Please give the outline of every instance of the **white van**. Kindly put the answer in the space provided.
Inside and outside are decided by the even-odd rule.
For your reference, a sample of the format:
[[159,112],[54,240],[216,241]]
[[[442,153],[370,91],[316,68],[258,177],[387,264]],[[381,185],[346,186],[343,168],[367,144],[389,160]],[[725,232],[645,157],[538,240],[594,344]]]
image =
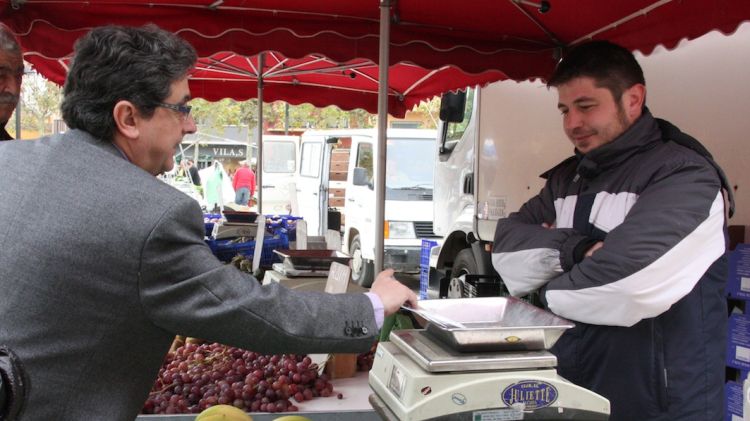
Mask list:
[[294,183],[297,170],[297,159],[299,140],[299,136],[273,135],[263,135],[262,184],[262,210],[265,215],[274,214],[278,215],[289,214],[291,209],[291,197],[293,193],[290,189],[290,185]]
[[[428,294],[431,298],[462,293],[459,276],[468,274],[493,275],[488,249],[493,241],[497,220],[514,212],[543,187],[544,181],[539,175],[573,154],[573,147],[563,132],[562,119],[557,108],[557,93],[538,81],[521,83],[503,81],[467,91],[462,122],[441,123],[438,137],[434,195],[435,213],[435,232],[444,237],[443,245],[432,249],[430,265],[433,269]],[[744,24],[731,37],[714,32],[692,41],[686,42],[674,51],[659,49],[647,57],[635,54],[645,73],[648,90],[647,104],[654,116],[668,120],[704,144],[724,170],[735,189],[736,214],[728,223],[747,226],[750,222],[750,196],[740,190],[750,178],[747,166],[746,146],[750,123],[746,115],[750,107],[750,78],[747,71],[750,61],[750,25]]]
[[[375,195],[373,182],[375,154],[377,150],[377,133],[375,129],[342,129],[305,132],[301,137],[297,192],[300,214],[307,222],[309,235],[322,235],[328,229],[340,229],[343,233],[343,250],[352,255],[352,277],[355,282],[368,287],[373,279],[375,236]],[[433,229],[433,179],[436,131],[432,130],[406,129],[387,129],[387,149],[385,211],[384,267],[404,272],[419,272],[422,239],[436,239]]]

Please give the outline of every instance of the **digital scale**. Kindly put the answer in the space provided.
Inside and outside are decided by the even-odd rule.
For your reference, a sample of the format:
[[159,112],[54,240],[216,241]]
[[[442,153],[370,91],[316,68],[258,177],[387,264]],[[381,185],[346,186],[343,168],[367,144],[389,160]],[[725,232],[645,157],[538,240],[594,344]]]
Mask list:
[[611,407],[607,399],[572,383],[559,376],[556,370],[557,358],[547,350],[572,323],[514,298],[493,297],[480,298],[424,301],[420,303],[421,310],[434,302],[430,310],[459,322],[460,328],[441,326],[428,320],[427,329],[402,330],[390,332],[390,342],[383,342],[378,345],[369,378],[370,386],[374,392],[369,401],[384,420],[422,420],[498,421],[503,420],[608,420]]

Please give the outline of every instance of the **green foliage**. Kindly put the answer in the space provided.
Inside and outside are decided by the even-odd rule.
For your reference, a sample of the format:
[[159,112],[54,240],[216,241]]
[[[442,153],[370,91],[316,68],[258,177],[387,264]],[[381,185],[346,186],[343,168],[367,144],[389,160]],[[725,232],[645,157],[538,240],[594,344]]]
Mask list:
[[42,136],[51,133],[51,118],[58,114],[61,101],[62,101],[62,88],[47,80],[37,73],[32,73],[24,76],[22,84],[21,124],[24,129],[37,131]]

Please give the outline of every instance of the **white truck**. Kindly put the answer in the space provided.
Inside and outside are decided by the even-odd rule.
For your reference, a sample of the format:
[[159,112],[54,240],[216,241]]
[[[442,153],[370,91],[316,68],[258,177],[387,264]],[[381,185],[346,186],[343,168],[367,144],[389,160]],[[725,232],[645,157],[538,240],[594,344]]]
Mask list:
[[275,135],[263,135],[262,184],[262,210],[264,214],[289,214],[291,209],[291,199],[292,192],[289,188],[294,183],[297,170],[297,159],[299,140],[299,136]]
[[[377,149],[377,133],[375,129],[339,129],[306,132],[301,136],[299,166],[296,181],[299,214],[306,220],[308,235],[323,235],[329,228],[343,231],[343,250],[352,255],[352,279],[361,285],[369,286],[373,280],[375,231],[375,194],[373,186],[374,160]],[[384,266],[404,272],[419,272],[422,239],[437,240],[433,230],[433,183],[435,130],[387,129],[387,143],[384,242]]]
[[[441,107],[441,119],[454,112],[453,119],[461,122],[441,123],[438,133],[434,196],[435,211],[434,230],[445,239],[442,245],[432,249],[429,297],[460,296],[463,292],[464,275],[494,275],[489,252],[494,236],[496,221],[518,210],[523,203],[541,190],[544,181],[538,176],[572,154],[574,149],[562,130],[562,118],[557,109],[557,93],[539,81],[523,82],[502,81],[465,92],[465,102],[461,102],[461,95],[445,95]],[[742,188],[750,178],[747,168],[747,141],[750,130],[750,73],[750,24],[745,24],[733,35],[727,36],[714,32],[693,41],[684,41],[674,52],[659,48],[649,56],[636,55],[644,70],[648,90],[647,105],[655,116],[668,120],[703,143],[723,168],[734,188],[737,212],[729,224],[750,225],[750,195],[743,194]],[[457,104],[459,111],[463,110],[463,119],[454,115]]]

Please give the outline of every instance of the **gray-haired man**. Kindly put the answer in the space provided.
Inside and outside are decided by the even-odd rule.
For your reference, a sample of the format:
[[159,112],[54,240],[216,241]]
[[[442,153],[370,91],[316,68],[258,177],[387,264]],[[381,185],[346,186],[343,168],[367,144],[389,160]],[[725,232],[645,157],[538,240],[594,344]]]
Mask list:
[[13,139],[5,130],[6,125],[17,105],[19,98],[24,66],[20,47],[15,37],[5,25],[0,24],[0,141]]

